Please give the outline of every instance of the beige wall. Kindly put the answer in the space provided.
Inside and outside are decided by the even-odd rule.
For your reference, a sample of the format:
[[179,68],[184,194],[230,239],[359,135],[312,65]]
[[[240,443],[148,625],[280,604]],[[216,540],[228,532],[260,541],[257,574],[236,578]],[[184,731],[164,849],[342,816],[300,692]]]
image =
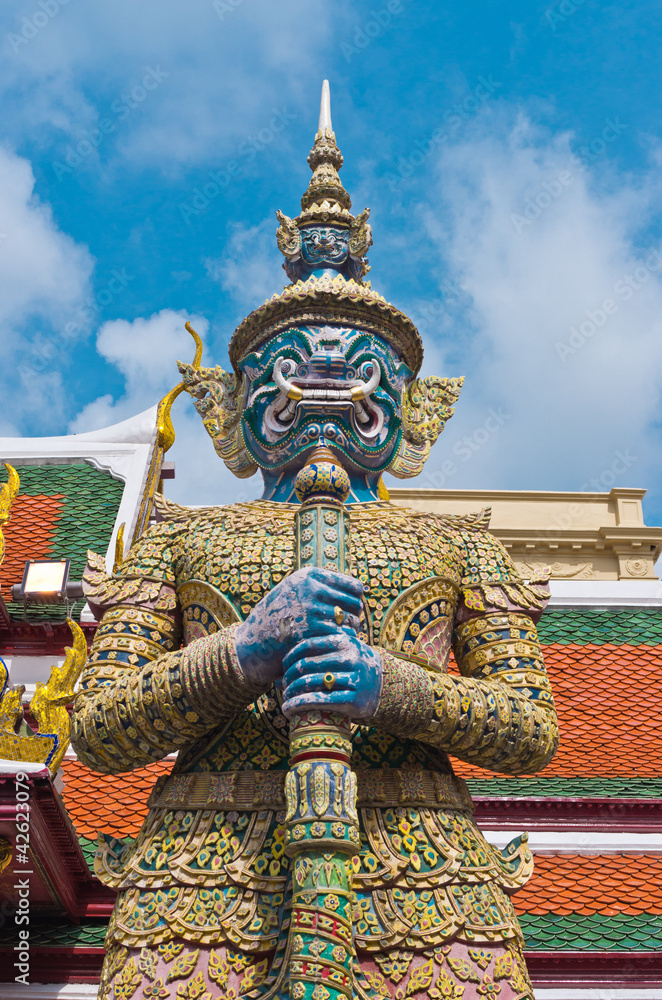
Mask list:
[[551,567],[552,578],[581,580],[658,579],[653,566],[662,551],[662,528],[647,527],[643,521],[642,500],[646,490],[613,488],[610,493],[581,493],[526,491],[427,490],[408,488],[390,490],[391,501],[399,505],[440,514],[466,514],[476,512],[487,506],[492,508],[491,529],[506,547],[525,577],[540,572],[543,567]]

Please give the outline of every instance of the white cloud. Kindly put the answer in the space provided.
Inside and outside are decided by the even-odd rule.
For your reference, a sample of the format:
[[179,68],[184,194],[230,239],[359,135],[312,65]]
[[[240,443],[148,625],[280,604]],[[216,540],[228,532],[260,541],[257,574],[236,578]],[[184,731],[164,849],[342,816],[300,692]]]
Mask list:
[[276,292],[280,292],[289,281],[282,267],[283,259],[276,247],[276,232],[278,225],[274,215],[254,226],[239,224],[232,224],[222,256],[204,261],[208,274],[232,297],[242,315],[258,307]]
[[[194,345],[184,326],[188,320],[205,342],[209,324],[204,318],[181,311],[165,309],[150,317],[132,321],[116,320],[104,323],[97,334],[97,350],[104,360],[118,369],[125,379],[124,393],[118,400],[106,393],[85,406],[68,427],[70,433],[84,432],[111,425],[139,413],[157,402],[180,381],[175,361],[192,359]],[[166,484],[167,495],[176,501],[195,504],[227,503],[254,498],[261,494],[261,481],[257,476],[249,481],[238,481],[226,468],[216,453],[190,398],[184,392],[173,404],[172,417],[177,439],[166,457],[176,465],[176,480]],[[206,354],[202,364],[213,364]]]
[[[428,464],[434,474],[449,459],[457,470],[442,482],[447,488],[585,489],[592,478],[608,491],[610,485],[656,487],[660,480],[656,450],[662,376],[662,264],[649,251],[662,249],[651,244],[645,227],[661,206],[655,173],[610,188],[602,175],[600,181],[572,154],[569,135],[552,136],[535,128],[524,118],[506,121],[500,112],[487,114],[464,141],[444,150],[437,163],[436,201],[422,215],[456,297],[439,316],[440,336],[430,344],[434,362],[449,359],[445,374],[466,374],[466,383],[457,411]],[[611,468],[619,450],[634,459],[615,479]],[[563,351],[561,344],[574,344],[579,349]],[[502,418],[489,420],[491,408]],[[570,342],[572,327],[581,331]]]
[[76,433],[108,426],[142,411],[157,402],[180,381],[176,365],[176,360],[187,360],[192,356],[194,349],[192,340],[184,326],[188,320],[204,339],[209,325],[204,318],[179,311],[165,309],[148,318],[138,318],[132,321],[116,320],[106,322],[99,329],[96,341],[97,351],[104,361],[116,367],[125,379],[124,393],[118,400],[106,393],[86,405],[70,424],[70,431]]
[[87,250],[57,228],[49,206],[41,202],[34,194],[35,179],[29,161],[0,146],[0,323],[13,325],[18,321],[42,321],[47,318],[54,327],[66,321],[87,291],[93,263]]
[[[274,4],[269,0],[242,0],[231,4],[210,0],[190,0],[185,4],[172,0],[116,0],[112,3],[67,3],[36,33],[25,27],[25,19],[40,11],[39,3],[27,8],[23,0],[5,0],[0,17],[0,30],[5,50],[0,65],[0,93],[5,93],[4,129],[25,139],[27,131],[43,143],[46,131],[59,136],[63,149],[105,115],[116,124],[115,134],[106,138],[106,148],[116,141],[123,159],[153,164],[166,171],[211,157],[226,157],[245,136],[267,126],[274,107],[310,105],[304,84],[334,28],[342,20],[342,11],[315,0],[288,0],[287,4]],[[134,103],[129,115],[117,121],[112,104],[140,84],[148,66],[166,74],[161,85]],[[17,41],[26,30],[35,37]],[[103,54],[100,61],[99,39],[103,39]]]
[[[73,339],[87,329],[87,323],[80,314],[89,293],[89,280],[94,264],[88,251],[57,227],[49,207],[34,195],[35,180],[29,161],[0,146],[0,326],[4,359],[2,379],[6,399],[12,390],[12,418],[19,423],[24,416],[43,414],[43,424],[54,424],[62,416],[64,400],[61,378],[57,373],[58,357],[70,350]],[[77,321],[77,328],[67,337],[67,324]]]

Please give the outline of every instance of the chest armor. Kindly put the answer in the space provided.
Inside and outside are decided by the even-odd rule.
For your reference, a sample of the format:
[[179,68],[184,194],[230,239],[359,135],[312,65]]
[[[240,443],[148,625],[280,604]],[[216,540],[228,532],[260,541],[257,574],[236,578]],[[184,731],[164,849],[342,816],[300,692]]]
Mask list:
[[[276,687],[229,722],[180,753],[166,795],[156,783],[145,824],[133,846],[109,842],[97,857],[96,874],[120,892],[114,918],[114,936],[125,945],[141,946],[146,941],[168,941],[173,934],[200,943],[227,941],[244,952],[267,953],[286,939],[284,918],[289,864],[283,852],[284,816],[282,789],[289,753],[289,722],[282,713]],[[518,841],[502,854],[486,842],[473,823],[469,804],[445,809],[436,793],[457,787],[447,755],[419,741],[398,738],[366,725],[354,729],[352,763],[358,775],[362,851],[353,861],[353,885],[358,897],[354,925],[357,948],[372,952],[440,946],[460,933],[474,944],[509,939],[518,933],[513,909],[503,889],[510,891],[527,880],[531,856]],[[431,532],[429,517],[380,503],[351,507],[351,572],[365,583],[363,640],[427,663],[430,669],[446,670],[460,588],[472,571],[456,525],[437,519]],[[263,502],[206,512],[189,522],[173,560],[186,644],[246,617],[262,597],[294,569],[294,507]],[[248,787],[263,805],[240,805]]]
[[[361,640],[412,657],[436,670],[446,670],[451,646],[452,629],[464,564],[451,528],[431,535],[428,519],[383,503],[352,506],[350,517],[350,564],[352,573],[365,584]],[[295,568],[294,506],[261,502],[226,509],[197,520],[187,533],[178,565],[177,594],[181,606],[185,644],[246,617],[265,594]],[[281,712],[278,686],[217,733],[205,738],[180,757],[179,770],[210,770],[287,769],[290,724]],[[418,766],[448,773],[450,768],[445,755],[413,741],[404,740],[363,727],[355,731],[354,763],[357,768]]]
[[[462,549],[456,541],[457,530],[440,522],[439,530],[431,535],[429,519],[384,503],[354,505],[350,517],[350,571],[366,585],[362,637],[367,643],[429,660],[438,669],[445,669],[450,648],[450,631],[465,567]],[[177,593],[182,612],[186,643],[246,617],[267,593],[294,569],[294,506],[262,502],[244,505],[196,520],[188,530],[177,566]]]

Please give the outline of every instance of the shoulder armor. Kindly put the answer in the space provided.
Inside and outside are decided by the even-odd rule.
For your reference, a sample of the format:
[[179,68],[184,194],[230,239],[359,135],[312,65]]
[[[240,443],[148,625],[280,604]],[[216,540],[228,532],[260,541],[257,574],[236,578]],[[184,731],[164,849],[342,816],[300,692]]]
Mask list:
[[154,506],[157,516],[157,521],[162,522],[186,522],[194,519],[207,517],[218,514],[224,508],[220,506],[192,507],[178,504],[167,499],[161,494],[156,494],[154,500]]
[[486,532],[489,527],[492,513],[492,508],[488,506],[478,511],[460,515],[458,514],[429,514],[435,521],[453,529],[459,532]]

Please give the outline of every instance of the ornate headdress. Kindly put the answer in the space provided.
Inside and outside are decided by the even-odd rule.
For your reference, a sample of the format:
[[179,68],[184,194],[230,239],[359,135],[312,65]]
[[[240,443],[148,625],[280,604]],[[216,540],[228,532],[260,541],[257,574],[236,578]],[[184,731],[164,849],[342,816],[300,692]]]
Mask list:
[[[297,325],[317,326],[330,324],[355,328],[379,335],[392,344],[415,375],[421,368],[424,346],[414,323],[363,280],[369,268],[365,254],[373,242],[367,208],[357,216],[351,214],[351,200],[338,175],[344,161],[332,129],[328,80],[323,83],[318,130],[307,161],[313,173],[308,187],[301,200],[301,213],[293,220],[278,210],[277,245],[285,259],[284,267],[292,282],[247,316],[239,325],[231,338],[229,351],[234,373],[227,373],[221,368],[200,368],[179,363],[180,372],[220,456],[239,478],[251,476],[257,468],[243,441],[240,425],[245,383],[240,366],[243,359],[283,331]],[[403,479],[418,475],[438,435],[453,412],[463,379],[434,378],[414,379],[403,391],[403,438],[389,471]]]

